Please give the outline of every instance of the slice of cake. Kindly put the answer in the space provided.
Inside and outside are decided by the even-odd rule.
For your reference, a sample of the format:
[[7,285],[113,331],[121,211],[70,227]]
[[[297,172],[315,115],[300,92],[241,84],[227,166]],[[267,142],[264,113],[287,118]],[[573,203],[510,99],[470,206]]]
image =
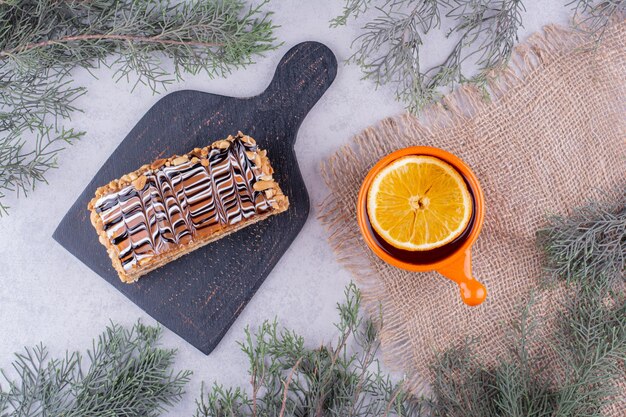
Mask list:
[[198,248],[251,224],[287,210],[289,202],[272,176],[273,170],[265,150],[260,150],[254,139],[239,132],[237,136],[217,141],[205,148],[197,148],[187,154],[158,160],[97,189],[95,196],[88,205],[91,214],[90,218],[121,280],[130,284],[146,273]]

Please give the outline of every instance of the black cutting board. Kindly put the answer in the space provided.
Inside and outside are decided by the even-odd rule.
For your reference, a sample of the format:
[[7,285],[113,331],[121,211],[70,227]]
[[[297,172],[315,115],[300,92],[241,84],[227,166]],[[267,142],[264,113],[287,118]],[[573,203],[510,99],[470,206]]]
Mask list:
[[[174,92],[163,97],[146,113],[113,153],[75,202],[54,233],[53,238],[75,256],[157,320],[207,355],[212,351],[303,227],[309,212],[309,198],[299,168],[294,149],[298,129],[306,115],[329,87],[336,76],[337,62],[331,50],[318,42],[306,42],[293,47],[282,59],[268,88],[259,95],[248,98],[236,98],[189,90]],[[98,187],[158,158],[185,153],[196,147],[203,147],[240,130],[255,138],[260,147],[268,150],[268,155],[275,170],[275,177],[291,203],[288,211],[251,226],[197,250],[145,276],[133,284],[124,284],[119,279],[89,220],[87,205]]]

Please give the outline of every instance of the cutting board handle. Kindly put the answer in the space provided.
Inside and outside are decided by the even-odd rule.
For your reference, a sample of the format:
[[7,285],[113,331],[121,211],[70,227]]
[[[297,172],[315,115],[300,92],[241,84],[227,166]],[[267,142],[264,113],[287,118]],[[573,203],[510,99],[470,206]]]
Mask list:
[[298,44],[289,50],[281,60],[277,67],[273,78],[266,90],[259,96],[258,116],[263,117],[263,113],[272,113],[277,112],[284,116],[275,122],[285,124],[284,129],[297,128],[310,110],[331,85],[337,73],[337,59],[329,48],[318,42],[309,41]]

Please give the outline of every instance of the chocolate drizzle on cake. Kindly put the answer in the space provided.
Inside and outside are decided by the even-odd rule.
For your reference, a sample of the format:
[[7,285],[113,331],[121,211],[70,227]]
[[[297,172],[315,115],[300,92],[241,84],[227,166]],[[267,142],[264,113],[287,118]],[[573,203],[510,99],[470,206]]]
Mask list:
[[263,187],[267,179],[271,179],[271,167],[262,163],[266,159],[264,151],[259,151],[253,139],[240,136],[217,142],[209,148],[198,149],[187,155],[153,165],[127,186],[98,198],[92,206],[102,222],[102,226],[111,244],[115,246],[124,270],[128,270],[154,257],[241,222],[253,216],[271,211],[276,204],[274,191]]

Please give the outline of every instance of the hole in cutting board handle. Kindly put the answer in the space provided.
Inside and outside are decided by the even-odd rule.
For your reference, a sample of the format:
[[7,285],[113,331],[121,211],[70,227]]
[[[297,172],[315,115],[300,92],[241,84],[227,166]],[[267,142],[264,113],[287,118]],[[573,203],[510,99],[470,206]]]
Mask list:
[[260,96],[262,102],[258,108],[260,113],[279,110],[284,116],[283,121],[291,127],[298,127],[307,114],[333,82],[337,73],[337,59],[331,50],[323,44],[311,41],[298,44],[289,50],[283,57],[277,66],[274,76],[268,87]]

